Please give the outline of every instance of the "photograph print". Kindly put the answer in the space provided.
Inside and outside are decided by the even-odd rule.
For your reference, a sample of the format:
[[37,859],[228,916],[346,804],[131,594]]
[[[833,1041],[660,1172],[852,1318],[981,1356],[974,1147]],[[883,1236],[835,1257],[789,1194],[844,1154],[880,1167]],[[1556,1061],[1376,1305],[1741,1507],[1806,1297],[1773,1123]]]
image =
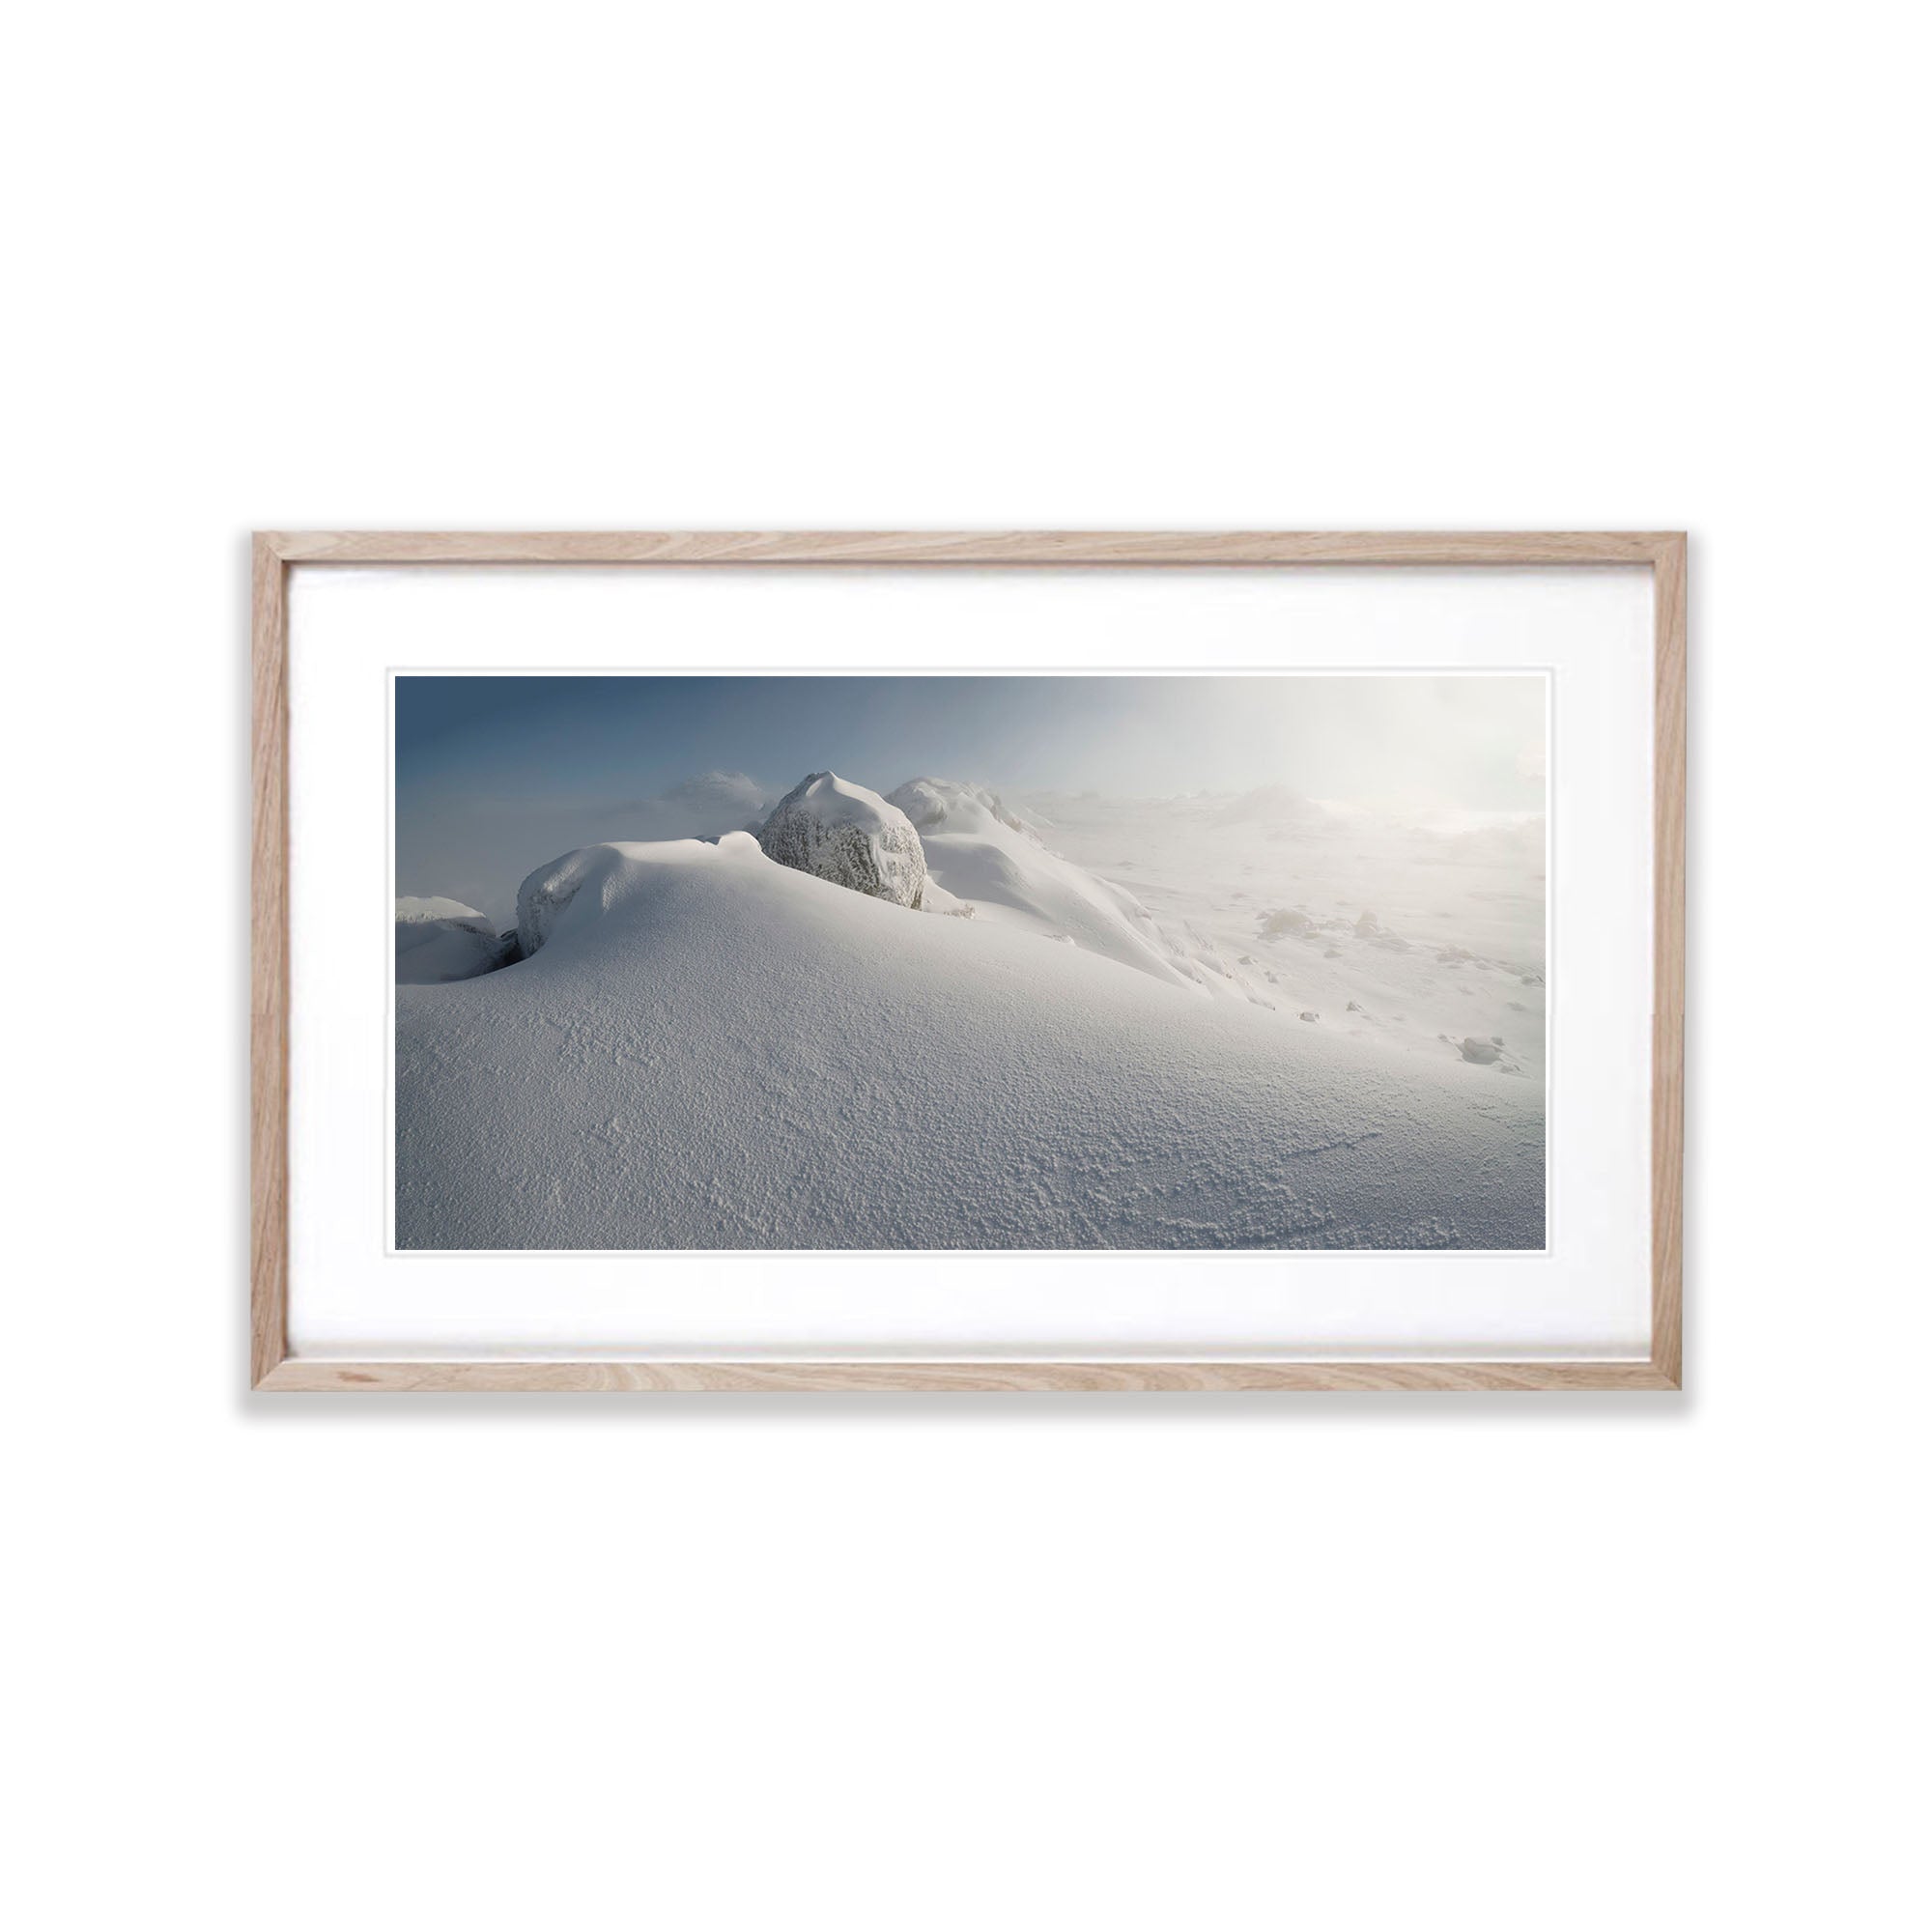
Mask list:
[[394,1245],[397,1250],[1542,1250],[1546,1225],[1548,678],[1535,672],[1258,675],[686,676],[394,675]]

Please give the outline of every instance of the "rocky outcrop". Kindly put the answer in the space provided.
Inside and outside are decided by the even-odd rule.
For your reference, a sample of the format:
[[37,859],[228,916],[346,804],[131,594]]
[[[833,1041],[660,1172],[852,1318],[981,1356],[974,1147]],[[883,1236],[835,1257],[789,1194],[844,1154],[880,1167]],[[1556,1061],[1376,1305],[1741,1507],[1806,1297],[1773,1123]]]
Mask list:
[[811,774],[780,801],[758,834],[760,847],[773,861],[863,894],[914,909],[921,908],[926,878],[926,862],[919,835],[905,812],[876,793],[826,772]]

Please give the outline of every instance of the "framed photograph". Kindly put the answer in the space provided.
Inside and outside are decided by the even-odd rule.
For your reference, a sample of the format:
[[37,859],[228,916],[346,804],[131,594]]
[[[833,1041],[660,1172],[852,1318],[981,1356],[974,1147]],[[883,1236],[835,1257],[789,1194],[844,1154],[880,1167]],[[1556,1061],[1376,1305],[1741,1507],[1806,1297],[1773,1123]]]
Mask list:
[[1687,574],[1679,533],[328,533],[255,537],[252,1382],[264,1390],[1668,1390],[1680,1387]]

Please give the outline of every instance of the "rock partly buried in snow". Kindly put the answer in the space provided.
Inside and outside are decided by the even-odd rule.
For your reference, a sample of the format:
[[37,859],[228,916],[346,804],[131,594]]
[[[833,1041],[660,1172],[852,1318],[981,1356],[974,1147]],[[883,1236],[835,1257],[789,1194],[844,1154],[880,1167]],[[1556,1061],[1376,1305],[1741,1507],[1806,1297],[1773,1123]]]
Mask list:
[[1465,1037],[1461,1043],[1460,1052],[1463,1061],[1478,1065],[1492,1065],[1500,1059],[1500,1044]]
[[771,860],[866,895],[915,909],[921,907],[926,879],[926,862],[918,833],[904,811],[876,793],[826,772],[810,775],[779,803],[758,835],[760,847]]
[[1309,915],[1297,909],[1289,908],[1257,914],[1262,937],[1274,938],[1287,933],[1301,933],[1310,929],[1313,923]]
[[446,983],[474,978],[508,963],[511,946],[476,909],[444,897],[400,897],[395,904],[396,982],[413,984]]

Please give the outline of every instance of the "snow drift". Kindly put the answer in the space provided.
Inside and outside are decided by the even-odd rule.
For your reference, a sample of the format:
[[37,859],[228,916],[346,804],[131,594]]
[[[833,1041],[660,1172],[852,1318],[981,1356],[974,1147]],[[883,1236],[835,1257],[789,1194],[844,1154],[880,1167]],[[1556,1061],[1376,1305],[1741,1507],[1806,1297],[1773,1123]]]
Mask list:
[[919,834],[901,810],[870,790],[824,772],[810,775],[781,800],[759,833],[758,842],[765,854],[780,864],[865,895],[915,909],[920,907],[927,867]]
[[508,959],[510,949],[487,919],[466,904],[444,897],[399,897],[395,903],[395,955],[397,983],[448,983],[497,970]]
[[767,857],[751,836],[730,833],[716,843],[604,844],[572,853],[526,880],[518,929],[538,941],[514,967],[454,983],[397,988],[397,1243],[404,1248],[1538,1247],[1543,1241],[1543,1111],[1540,1088],[1445,1058],[1439,1065],[1232,1001],[1193,998],[1151,973],[991,919],[923,918]]
[[931,880],[989,920],[1065,941],[1175,985],[1196,983],[1198,977],[1187,965],[1187,947],[1163,929],[1134,895],[1048,851],[1031,826],[982,786],[922,777],[903,783],[887,797],[918,830]]
[[[1546,1061],[1547,884],[1543,820],[1539,815],[1433,811],[1322,802],[1303,822],[1292,822],[1299,794],[1273,787],[1237,797],[1120,799],[1060,793],[1009,801],[1029,820],[1051,823],[1055,850],[1074,867],[1129,880],[1176,967],[1212,994],[1274,1007],[1287,1022],[1305,1009],[1323,1013],[1322,1025],[1406,1057],[1455,1062],[1471,1080],[1544,1082]],[[1463,1056],[1457,1041],[1505,1041],[1492,1062]]]

